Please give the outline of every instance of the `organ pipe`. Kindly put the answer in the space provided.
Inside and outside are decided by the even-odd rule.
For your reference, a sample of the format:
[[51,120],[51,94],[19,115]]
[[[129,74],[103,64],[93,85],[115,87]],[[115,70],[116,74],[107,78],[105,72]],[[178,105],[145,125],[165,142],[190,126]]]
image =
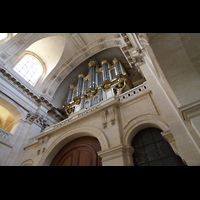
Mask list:
[[113,61],[113,63],[115,66],[115,71],[116,75],[124,73],[122,71],[122,67],[120,61],[121,60],[119,60],[115,57]]
[[[101,61],[101,66],[103,67],[98,68],[99,64],[95,61],[91,61],[88,63],[89,73],[85,78],[83,74],[82,73],[78,75],[78,82],[76,87],[73,83],[69,85],[69,91],[67,101],[64,105],[67,115],[69,115],[75,111],[82,110],[82,109],[91,107],[97,103],[97,99],[99,103],[100,102],[105,98],[107,98],[106,91],[110,92],[114,91],[109,89],[112,87],[114,87],[118,88],[114,90],[118,90],[121,89],[121,85],[123,86],[125,82],[124,80],[129,80],[127,75],[125,70],[122,65],[121,61],[115,57],[112,62],[113,63],[112,67],[109,62],[105,59]],[[111,70],[112,72],[112,77],[111,74]],[[130,80],[129,82],[131,85]]]
[[83,85],[83,81],[84,75],[83,74],[79,74],[78,77],[78,83],[77,92],[77,96],[81,96],[82,92]]
[[70,84],[69,86],[70,90],[68,96],[67,102],[73,101],[72,100],[73,92],[73,88],[76,86],[74,84]]
[[109,64],[107,60],[103,60],[101,63],[103,68],[103,81],[108,80],[110,80],[109,66]]
[[96,78],[96,74],[98,63],[95,61],[90,61],[88,65],[89,67],[89,77],[88,88],[96,88],[97,84]]

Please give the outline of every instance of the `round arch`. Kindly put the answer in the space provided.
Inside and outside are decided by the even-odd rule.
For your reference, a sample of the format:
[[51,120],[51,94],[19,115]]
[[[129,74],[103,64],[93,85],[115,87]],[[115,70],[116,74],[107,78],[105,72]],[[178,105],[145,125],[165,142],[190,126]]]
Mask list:
[[125,128],[125,133],[123,139],[123,144],[126,145],[131,145],[131,142],[137,133],[143,129],[153,127],[151,128],[156,128],[161,129],[164,133],[164,131],[168,131],[170,130],[168,125],[157,116],[149,115],[142,115],[130,121],[126,127]]
[[47,149],[44,153],[38,164],[40,166],[49,166],[51,162],[55,156],[60,150],[62,147],[71,141],[77,138],[85,136],[92,136],[98,139],[100,143],[102,151],[108,148],[109,148],[108,142],[104,134],[98,129],[94,127],[79,127],[81,128],[77,128],[63,134],[55,140],[52,143]]
[[13,127],[11,131],[9,131],[13,134],[14,134],[19,124],[21,119],[24,120],[25,120],[25,115],[21,108],[15,103],[9,99],[7,98],[4,99],[1,94],[0,99],[0,105],[10,112],[13,116],[15,120],[14,126]]

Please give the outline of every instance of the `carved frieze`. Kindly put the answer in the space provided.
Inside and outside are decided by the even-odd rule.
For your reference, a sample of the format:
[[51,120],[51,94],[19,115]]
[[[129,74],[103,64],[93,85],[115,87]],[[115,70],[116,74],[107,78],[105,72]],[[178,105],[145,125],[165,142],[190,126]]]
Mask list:
[[56,107],[43,96],[44,95],[39,96],[32,91],[20,81],[16,78],[9,72],[1,66],[0,67],[0,75],[4,75],[2,77],[9,81],[12,85],[20,90],[25,95],[29,98],[33,99],[38,105],[42,104],[48,107],[51,112],[49,113],[53,114],[53,116],[60,120],[63,120],[64,118],[65,117],[55,111],[56,109]]
[[48,122],[47,124],[47,119],[43,116],[36,112],[37,113],[34,113],[30,111],[29,111],[26,117],[26,121],[31,124],[34,123],[41,127],[41,132],[44,131],[45,128],[49,126]]

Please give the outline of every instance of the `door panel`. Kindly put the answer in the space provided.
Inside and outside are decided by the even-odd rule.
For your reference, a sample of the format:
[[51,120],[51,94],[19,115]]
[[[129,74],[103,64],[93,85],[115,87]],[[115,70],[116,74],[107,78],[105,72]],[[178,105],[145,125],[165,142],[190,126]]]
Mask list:
[[51,163],[51,166],[101,166],[101,159],[98,155],[97,152],[101,150],[100,144],[98,140],[94,137],[86,136],[87,137],[82,137],[74,140],[65,145],[58,153],[54,158]]

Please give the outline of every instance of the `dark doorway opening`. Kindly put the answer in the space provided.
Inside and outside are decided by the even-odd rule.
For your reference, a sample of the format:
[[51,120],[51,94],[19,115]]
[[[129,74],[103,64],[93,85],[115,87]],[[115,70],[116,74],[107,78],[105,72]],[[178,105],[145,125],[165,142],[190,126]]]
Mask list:
[[134,167],[135,166],[185,166],[181,158],[175,154],[169,143],[163,138],[161,134],[162,130],[155,128],[147,128],[138,132],[134,138],[133,139],[131,144],[134,149],[135,149],[133,156]]

